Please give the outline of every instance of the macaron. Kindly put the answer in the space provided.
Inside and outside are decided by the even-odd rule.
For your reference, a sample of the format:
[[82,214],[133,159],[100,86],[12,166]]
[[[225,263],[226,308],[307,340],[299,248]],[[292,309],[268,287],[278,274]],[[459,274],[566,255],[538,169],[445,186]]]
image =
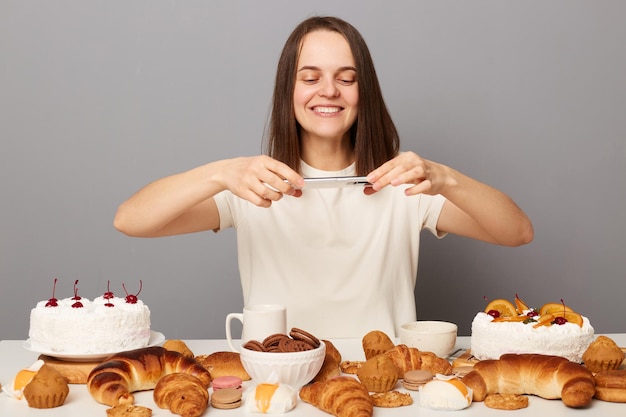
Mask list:
[[242,403],[242,390],[234,388],[226,388],[222,389],[219,389],[213,392],[211,396],[211,404],[214,408],[219,409],[232,409],[239,408]]
[[223,376],[215,378],[211,381],[214,392],[215,391],[223,389],[232,388],[242,390],[242,379],[238,377],[234,376]]
[[412,390],[418,390],[420,386],[421,386],[434,379],[434,374],[429,371],[425,370],[410,370],[405,373],[403,377],[403,385],[405,389]]

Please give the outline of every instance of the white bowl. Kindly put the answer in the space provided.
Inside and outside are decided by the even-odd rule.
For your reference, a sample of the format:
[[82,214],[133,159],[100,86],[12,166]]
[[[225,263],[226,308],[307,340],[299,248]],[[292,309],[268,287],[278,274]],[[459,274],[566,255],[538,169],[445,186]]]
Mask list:
[[410,347],[414,347],[422,351],[434,352],[438,357],[447,358],[456,344],[457,330],[457,325],[453,323],[442,321],[415,321],[401,325],[399,332],[400,342]]
[[311,350],[299,352],[287,352],[283,353],[275,352],[262,352],[250,350],[242,347],[240,351],[240,358],[243,366],[255,383],[272,382],[277,382],[289,385],[298,390],[313,379],[321,368],[325,357],[326,345],[322,342],[319,347]]

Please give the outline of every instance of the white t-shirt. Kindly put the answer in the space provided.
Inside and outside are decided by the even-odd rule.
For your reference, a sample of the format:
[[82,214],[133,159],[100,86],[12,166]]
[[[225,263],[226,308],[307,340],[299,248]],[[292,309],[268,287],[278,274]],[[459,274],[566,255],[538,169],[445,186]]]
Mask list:
[[[408,197],[403,193],[404,187],[388,186],[373,195],[365,195],[361,187],[322,189],[304,189],[301,197],[284,196],[280,201],[273,202],[270,208],[260,208],[226,191],[214,196],[220,215],[220,230],[235,226],[237,232],[238,258],[244,305],[274,303],[287,305],[288,328],[298,327],[322,338],[362,337],[371,330],[382,330],[392,337],[398,334],[399,325],[416,319],[414,292],[417,274],[420,230],[427,229],[437,236],[436,225],[445,197],[422,195]],[[307,177],[342,176],[355,175],[354,165],[337,172],[321,171],[302,163],[302,176]]]

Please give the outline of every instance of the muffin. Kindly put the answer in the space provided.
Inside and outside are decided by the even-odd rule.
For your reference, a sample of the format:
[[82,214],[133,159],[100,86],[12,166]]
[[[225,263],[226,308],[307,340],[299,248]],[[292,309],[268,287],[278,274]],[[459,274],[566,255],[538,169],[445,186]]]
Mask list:
[[68,384],[65,378],[54,368],[44,364],[35,375],[32,380],[28,383],[24,389],[24,395],[30,407],[42,409],[47,408],[52,408],[60,406],[63,404],[69,392]]
[[386,351],[395,347],[394,343],[387,334],[381,331],[377,330],[373,330],[368,333],[363,337],[362,341],[362,345],[366,360],[371,358]]
[[624,359],[624,353],[618,345],[611,339],[605,336],[598,336],[589,346],[583,355],[583,362],[588,369],[593,372],[597,372],[618,369]]
[[374,392],[378,393],[390,391],[394,388],[398,380],[398,374],[396,366],[388,356],[380,354],[371,358],[364,362],[363,366],[357,371],[357,376],[359,380],[369,392]]

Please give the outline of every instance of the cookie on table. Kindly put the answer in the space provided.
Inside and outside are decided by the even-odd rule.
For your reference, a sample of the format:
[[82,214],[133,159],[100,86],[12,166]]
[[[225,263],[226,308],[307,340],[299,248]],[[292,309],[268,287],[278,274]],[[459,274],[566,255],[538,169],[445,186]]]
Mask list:
[[397,407],[406,406],[413,404],[413,399],[409,393],[403,393],[394,390],[381,393],[371,393],[370,396],[373,400],[374,406],[378,407],[387,408],[393,408]]
[[514,394],[502,394],[498,393],[496,394],[490,394],[485,398],[484,403],[487,407],[495,409],[508,410],[515,410],[524,408],[528,407],[529,402],[528,397],[524,395]]

